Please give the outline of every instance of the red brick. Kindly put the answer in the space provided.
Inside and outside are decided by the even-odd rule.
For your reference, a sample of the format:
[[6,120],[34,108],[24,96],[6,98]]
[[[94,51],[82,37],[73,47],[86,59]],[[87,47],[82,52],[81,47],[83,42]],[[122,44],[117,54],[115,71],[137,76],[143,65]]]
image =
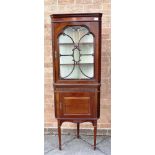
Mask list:
[[111,9],[111,4],[109,3],[103,3],[102,8],[103,6],[103,14],[106,15],[110,15],[111,14],[111,10],[110,7]]
[[102,9],[102,5],[96,4],[93,4],[89,5],[84,5],[84,10],[87,11],[98,11],[96,10],[101,11]]
[[83,12],[83,5],[76,5],[72,4],[72,5],[67,6],[69,5],[59,5],[58,7],[59,13],[76,13]]
[[103,0],[103,3],[111,3],[111,0]]
[[92,0],[76,0],[75,3],[78,4],[91,4],[92,2]]
[[108,39],[106,40],[111,39],[111,29],[109,28],[104,28],[103,26],[102,31],[102,38],[103,40]]
[[58,0],[58,4],[74,4],[74,0]]
[[44,67],[46,67],[47,69],[47,67],[51,68],[53,66],[52,63],[44,63]]
[[51,6],[52,5],[56,5],[57,4],[57,0],[44,0],[44,4],[47,5]]
[[111,16],[110,15],[106,15],[104,16],[103,14],[102,21],[102,27],[107,28],[111,27]]

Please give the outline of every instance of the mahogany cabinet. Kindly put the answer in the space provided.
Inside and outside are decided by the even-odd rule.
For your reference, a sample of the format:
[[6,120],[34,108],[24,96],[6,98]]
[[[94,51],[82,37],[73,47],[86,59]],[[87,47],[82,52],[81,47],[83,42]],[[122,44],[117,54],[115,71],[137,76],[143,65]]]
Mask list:
[[54,92],[55,114],[56,119],[57,117],[58,123],[59,149],[61,150],[61,124],[64,122],[70,122],[77,123],[77,136],[79,139],[79,124],[85,122],[92,122],[94,129],[94,150],[96,147],[97,120],[100,116],[100,90],[101,82],[100,84],[101,76],[101,21],[102,13],[83,13],[81,14],[55,14],[51,15],[52,33],[52,40],[53,62],[53,80]]

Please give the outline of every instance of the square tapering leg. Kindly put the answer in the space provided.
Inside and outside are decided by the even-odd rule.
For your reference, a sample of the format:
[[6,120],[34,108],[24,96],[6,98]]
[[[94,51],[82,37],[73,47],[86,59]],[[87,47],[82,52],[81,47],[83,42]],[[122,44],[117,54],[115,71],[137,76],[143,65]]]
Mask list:
[[96,148],[96,140],[97,128],[97,121],[94,121],[93,125],[94,127],[94,151]]
[[61,150],[61,124],[59,120],[58,121],[58,133],[59,145],[59,150]]
[[79,125],[81,124],[77,123],[77,138],[79,138]]

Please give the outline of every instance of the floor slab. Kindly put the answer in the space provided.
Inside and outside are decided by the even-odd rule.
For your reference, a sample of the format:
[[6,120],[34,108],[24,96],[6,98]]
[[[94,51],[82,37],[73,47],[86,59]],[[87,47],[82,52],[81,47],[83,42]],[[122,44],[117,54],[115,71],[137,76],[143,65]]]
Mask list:
[[44,141],[44,155],[111,155],[111,137],[109,136],[97,136],[97,142],[96,149],[94,152],[93,147],[93,136],[87,135],[80,135],[80,138],[78,139],[77,140],[76,135],[62,135],[62,148],[61,152],[58,148],[58,135],[54,135],[48,134],[49,135],[45,135]]

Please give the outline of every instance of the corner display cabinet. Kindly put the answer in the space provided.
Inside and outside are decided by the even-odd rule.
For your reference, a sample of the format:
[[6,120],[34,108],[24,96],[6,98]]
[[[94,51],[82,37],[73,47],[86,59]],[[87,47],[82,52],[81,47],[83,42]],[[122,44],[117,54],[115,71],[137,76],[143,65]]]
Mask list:
[[55,117],[57,118],[58,122],[59,149],[61,150],[61,126],[63,122],[70,122],[77,123],[77,138],[79,138],[79,129],[80,123],[87,122],[91,122],[94,127],[94,151],[96,148],[96,140],[97,124],[97,120],[100,116],[100,101],[101,61],[101,21],[102,13],[83,13],[81,14],[55,14],[51,15],[52,31],[52,40],[53,62],[53,76],[55,111]]

